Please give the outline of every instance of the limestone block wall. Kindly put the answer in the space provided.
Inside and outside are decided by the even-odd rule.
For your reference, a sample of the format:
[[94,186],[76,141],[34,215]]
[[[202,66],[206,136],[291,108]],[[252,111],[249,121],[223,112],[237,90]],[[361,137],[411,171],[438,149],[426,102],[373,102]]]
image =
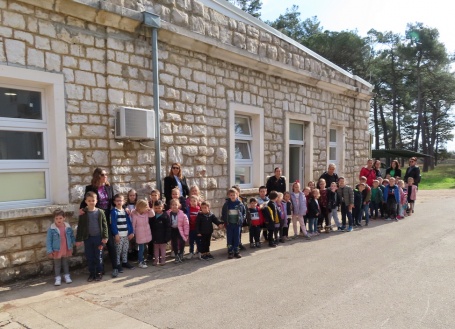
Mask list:
[[[262,70],[230,61],[228,53],[224,59],[204,53],[200,48],[189,49],[172,43],[166,38],[174,26],[187,29],[235,49],[248,52],[249,60],[265,61],[269,65],[285,65],[297,75],[318,76],[323,83],[344,84],[351,88],[369,89],[349,77],[306,54],[300,49],[258,28],[225,16],[195,0],[161,0],[160,1],[122,1],[117,3],[135,11],[141,5],[161,15],[165,31],[159,34],[159,58],[162,179],[167,173],[172,162],[180,162],[190,184],[197,184],[212,206],[214,213],[219,214],[229,183],[229,120],[229,105],[235,103],[263,108],[264,117],[264,179],[277,166],[283,166],[286,148],[284,136],[287,112],[311,117],[314,127],[313,178],[317,178],[327,167],[327,142],[328,122],[338,122],[345,127],[345,155],[344,174],[351,180],[355,177],[368,156],[368,129],[369,107],[368,97],[356,98],[356,93],[340,93],[323,88],[283,77],[273,70]],[[50,7],[35,0],[0,0],[0,65],[10,65],[63,74],[65,82],[66,122],[67,146],[71,208],[82,200],[85,185],[89,184],[93,170],[98,166],[105,168],[116,191],[126,192],[131,188],[138,190],[140,197],[145,197],[156,184],[155,151],[153,142],[128,142],[114,139],[114,110],[120,106],[153,108],[150,32],[147,28],[121,29],[77,17],[77,12],[58,12],[57,5],[72,4],[73,0],[64,0]],[[51,222],[48,211],[33,217],[21,215],[0,219],[0,281],[37,273],[49,273],[52,267],[44,252],[45,233]],[[94,8],[87,6],[86,17],[94,17]],[[69,211],[72,224],[76,220]],[[106,1],[116,6],[116,0]],[[75,263],[83,260],[75,258]]]

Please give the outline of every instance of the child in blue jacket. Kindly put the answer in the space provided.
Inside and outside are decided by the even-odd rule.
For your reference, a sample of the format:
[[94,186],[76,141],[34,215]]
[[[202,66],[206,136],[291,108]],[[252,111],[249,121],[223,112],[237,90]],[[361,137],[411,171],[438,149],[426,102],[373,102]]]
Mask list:
[[390,179],[389,177],[389,183],[390,184],[385,187],[383,195],[383,199],[387,206],[388,212],[388,218],[385,219],[389,221],[392,220],[397,220],[397,206],[400,202],[400,196],[399,189],[397,185],[395,185],[395,178],[391,177]]
[[[111,231],[113,236],[115,240],[116,251],[117,257],[117,267],[120,273],[123,273],[123,268],[134,269],[134,266],[128,263],[127,258],[128,257],[129,241],[134,237],[132,224],[128,212],[123,208],[124,202],[124,197],[120,194],[116,194],[114,197],[114,201],[115,207],[111,211]],[[120,260],[122,261],[120,264]]]
[[73,249],[75,242],[75,237],[71,226],[65,222],[65,214],[63,210],[57,209],[53,212],[54,222],[47,231],[46,246],[48,256],[54,260],[55,281],[54,286],[61,286],[61,268],[63,265],[64,276],[65,282],[68,284],[72,282],[69,272],[68,256],[69,258],[72,254]]

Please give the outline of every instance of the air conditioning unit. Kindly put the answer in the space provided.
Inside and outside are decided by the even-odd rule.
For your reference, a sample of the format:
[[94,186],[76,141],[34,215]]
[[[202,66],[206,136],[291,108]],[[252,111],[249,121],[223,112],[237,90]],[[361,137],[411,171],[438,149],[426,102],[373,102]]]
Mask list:
[[115,138],[118,139],[143,140],[150,140],[155,139],[155,111],[151,110],[127,107],[121,107],[116,109],[115,118]]

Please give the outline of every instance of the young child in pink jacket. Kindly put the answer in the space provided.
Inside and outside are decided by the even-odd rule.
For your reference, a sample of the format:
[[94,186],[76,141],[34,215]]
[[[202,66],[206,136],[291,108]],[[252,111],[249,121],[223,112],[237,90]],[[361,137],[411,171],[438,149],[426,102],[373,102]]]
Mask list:
[[189,235],[189,222],[188,218],[183,211],[179,209],[180,203],[177,198],[170,201],[170,210],[168,210],[169,217],[171,222],[171,236],[172,248],[175,255],[175,263],[179,263],[183,262],[183,258],[185,243],[188,239]]
[[138,267],[143,269],[148,268],[144,260],[144,253],[145,245],[149,243],[152,239],[152,237],[148,218],[155,216],[154,211],[150,209],[147,200],[139,200],[136,204],[136,208],[131,212],[130,216],[132,221],[133,231],[136,239],[136,243],[139,247],[138,256]]

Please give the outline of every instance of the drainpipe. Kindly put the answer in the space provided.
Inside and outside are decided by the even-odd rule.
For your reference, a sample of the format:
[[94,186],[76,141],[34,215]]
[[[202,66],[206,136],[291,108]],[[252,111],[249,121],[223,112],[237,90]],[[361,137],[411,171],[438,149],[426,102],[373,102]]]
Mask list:
[[153,107],[155,111],[155,155],[156,177],[156,189],[159,190],[162,196],[161,171],[161,155],[160,132],[160,122],[159,99],[159,83],[158,60],[158,30],[161,26],[160,17],[157,15],[147,11],[143,11],[143,22],[145,26],[152,28],[152,61],[153,83]]

